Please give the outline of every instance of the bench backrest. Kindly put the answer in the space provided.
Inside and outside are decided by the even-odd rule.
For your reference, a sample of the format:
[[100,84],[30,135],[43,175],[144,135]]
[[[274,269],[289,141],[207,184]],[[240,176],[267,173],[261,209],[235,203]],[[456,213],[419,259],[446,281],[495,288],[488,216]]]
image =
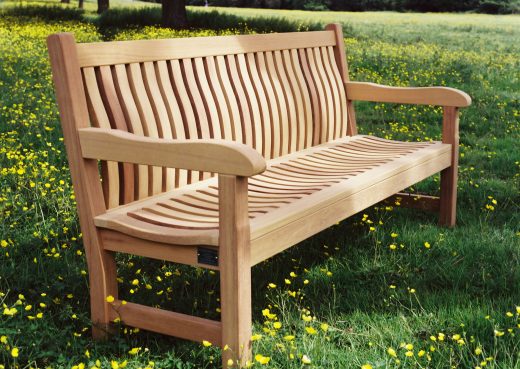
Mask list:
[[[347,135],[347,102],[343,82],[348,78],[344,61],[343,40],[336,26],[330,26],[326,31],[270,34],[79,44],[75,45],[91,126],[124,130],[139,135],[166,138],[219,138],[239,141],[256,148],[267,160]],[[169,168],[160,168],[108,162],[102,164],[103,189],[106,207],[110,208],[207,178],[212,174]]]

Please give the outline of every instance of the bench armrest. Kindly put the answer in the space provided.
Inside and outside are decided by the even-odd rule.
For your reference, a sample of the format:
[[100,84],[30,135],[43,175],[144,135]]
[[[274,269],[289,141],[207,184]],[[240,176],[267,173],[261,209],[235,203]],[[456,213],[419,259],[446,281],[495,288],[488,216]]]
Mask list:
[[382,102],[406,104],[412,104],[433,105],[449,107],[468,107],[471,103],[471,97],[464,92],[453,88],[445,87],[394,87],[365,82],[346,82],[345,87],[348,100]]
[[211,172],[215,173],[249,177],[264,171],[266,167],[266,163],[262,155],[252,148],[244,144],[232,141],[215,139],[169,139],[145,137],[114,129],[90,128],[84,128],[78,130],[82,154],[84,158],[122,162]]

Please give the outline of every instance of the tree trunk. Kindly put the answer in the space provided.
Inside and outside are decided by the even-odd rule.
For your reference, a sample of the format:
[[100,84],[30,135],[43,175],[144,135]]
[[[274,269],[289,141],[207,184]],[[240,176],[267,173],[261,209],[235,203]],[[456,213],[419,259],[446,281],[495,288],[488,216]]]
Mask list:
[[78,8],[83,9],[84,7],[84,0],[78,0]]
[[61,0],[61,3],[68,3],[66,4],[70,3],[70,0]]
[[100,14],[104,12],[109,9],[109,0],[98,0],[98,6],[97,13]]
[[186,28],[188,24],[187,17],[186,9],[185,0],[162,0],[162,24],[164,27],[177,28]]

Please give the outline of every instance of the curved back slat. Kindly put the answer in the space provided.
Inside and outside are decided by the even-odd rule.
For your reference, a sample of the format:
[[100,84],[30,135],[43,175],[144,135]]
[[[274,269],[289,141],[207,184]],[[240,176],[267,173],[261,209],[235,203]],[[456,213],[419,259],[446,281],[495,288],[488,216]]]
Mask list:
[[[172,139],[190,139],[213,138],[239,141],[256,149],[268,160],[344,136],[347,129],[347,104],[341,74],[336,63],[334,31],[308,33],[310,39],[306,40],[299,35],[287,34],[287,42],[283,43],[280,35],[233,36],[230,40],[253,40],[251,45],[246,43],[226,48],[222,43],[221,52],[212,46],[206,56],[191,46],[187,47],[185,56],[176,49],[171,51],[171,57],[167,57],[167,51],[156,51],[157,60],[143,53],[144,41],[124,43],[128,55],[128,63],[118,55],[111,55],[104,45],[92,44],[92,52],[101,51],[103,64],[96,67],[88,53],[89,45],[78,45],[92,126],[124,130],[143,136]],[[108,208],[150,196],[208,178],[214,174],[173,168],[162,168],[113,163],[101,163],[105,201]],[[160,45],[174,45],[178,40],[168,40]],[[193,39],[193,44],[208,42],[201,39]],[[263,39],[273,40],[273,44],[258,42]]]

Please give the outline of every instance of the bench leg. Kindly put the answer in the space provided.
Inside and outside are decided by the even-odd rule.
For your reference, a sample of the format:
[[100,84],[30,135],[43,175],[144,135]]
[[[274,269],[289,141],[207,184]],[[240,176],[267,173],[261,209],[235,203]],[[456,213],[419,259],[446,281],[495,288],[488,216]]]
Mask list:
[[441,182],[440,205],[439,223],[441,226],[452,227],[456,225],[456,213],[457,191],[457,167],[449,167],[441,172]]
[[117,275],[115,259],[113,253],[102,249],[101,247],[91,247],[90,249],[93,254],[88,258],[89,270],[90,296],[92,327],[92,332],[93,338],[97,340],[106,339],[113,329],[112,329],[110,320],[112,305],[107,302],[107,296],[113,296],[117,301]]
[[219,260],[221,295],[222,347],[229,347],[222,352],[223,368],[229,368],[228,360],[233,360],[233,367],[245,367],[247,361],[251,359],[252,310],[251,305],[251,274],[250,235],[247,202],[247,178],[223,175],[219,175],[219,216],[220,220],[219,247]]
[[440,197],[440,211],[439,224],[443,226],[452,227],[456,224],[456,219],[457,185],[458,173],[459,137],[458,128],[459,122],[458,113],[458,109],[453,107],[445,107],[443,114],[443,143],[452,144],[452,157],[451,166],[441,172]]

